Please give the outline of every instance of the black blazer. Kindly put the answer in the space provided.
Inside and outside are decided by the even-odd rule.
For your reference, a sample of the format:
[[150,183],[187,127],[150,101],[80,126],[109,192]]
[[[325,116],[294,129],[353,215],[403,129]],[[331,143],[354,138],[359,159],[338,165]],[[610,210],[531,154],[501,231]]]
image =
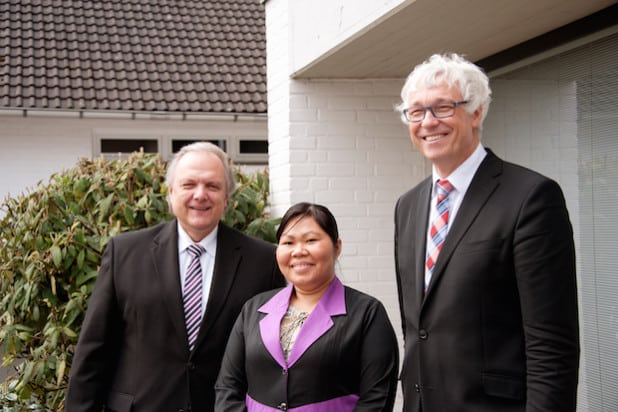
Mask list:
[[111,411],[214,411],[214,385],[220,366],[227,338],[244,302],[256,294],[286,284],[276,264],[274,245],[245,235],[219,223],[214,271],[209,299],[194,350],[189,352],[184,320],[179,270],[177,221],[173,220],[150,228],[118,235],[110,240],[103,255],[99,274],[88,307],[73,360],[66,400],[66,412],[100,411],[103,404]]
[[[288,308],[292,285],[276,293],[272,291],[261,294],[246,303],[232,331],[216,386],[216,412],[243,412],[255,410],[300,408],[304,411],[340,411],[392,412],[397,387],[398,357],[398,343],[392,326],[383,305],[376,299],[359,291],[342,285],[336,278],[303,325],[286,363],[280,343],[280,322]],[[246,406],[247,395],[251,398],[249,407]]]
[[419,411],[422,403],[422,412],[455,411],[546,411],[566,412],[575,410],[578,375],[579,348],[575,258],[572,230],[562,192],[557,183],[530,170],[502,161],[489,150],[467,191],[440,253],[427,292],[423,292],[425,253],[432,180],[427,179],[398,199],[395,214],[395,247],[396,271],[405,347],[404,360],[401,375],[404,397],[404,411]]

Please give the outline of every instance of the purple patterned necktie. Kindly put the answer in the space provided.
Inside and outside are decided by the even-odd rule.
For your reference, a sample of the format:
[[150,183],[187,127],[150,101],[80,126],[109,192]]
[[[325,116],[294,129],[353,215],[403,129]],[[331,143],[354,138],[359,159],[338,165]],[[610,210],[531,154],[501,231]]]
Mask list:
[[191,256],[191,260],[187,269],[185,277],[185,283],[183,299],[185,318],[189,346],[189,350],[193,350],[198,333],[202,317],[202,273],[200,261],[200,256],[206,251],[200,244],[193,244],[186,249]]
[[425,288],[428,287],[434,267],[446,236],[449,218],[449,202],[448,195],[455,188],[446,180],[439,180],[436,185],[437,193],[437,208],[438,214],[432,224],[430,230],[430,235],[431,241],[428,245],[428,251],[426,260],[426,264],[429,274],[425,283]]

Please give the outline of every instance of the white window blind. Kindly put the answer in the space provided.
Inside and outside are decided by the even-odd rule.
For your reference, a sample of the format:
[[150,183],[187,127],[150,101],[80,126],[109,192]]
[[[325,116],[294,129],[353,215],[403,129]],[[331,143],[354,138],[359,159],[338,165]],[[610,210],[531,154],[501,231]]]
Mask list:
[[618,34],[614,33],[605,38],[491,79],[494,97],[483,132],[483,143],[506,159],[532,168],[559,181],[564,191],[574,229],[577,254],[582,354],[578,399],[578,412],[618,412],[618,52]]

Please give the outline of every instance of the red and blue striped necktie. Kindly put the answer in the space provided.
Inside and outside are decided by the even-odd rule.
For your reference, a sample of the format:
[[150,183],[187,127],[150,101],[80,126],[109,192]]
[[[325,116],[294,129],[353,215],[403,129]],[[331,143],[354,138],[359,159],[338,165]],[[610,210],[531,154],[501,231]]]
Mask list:
[[442,247],[447,233],[449,218],[449,202],[448,195],[455,188],[446,180],[438,180],[436,185],[437,195],[437,205],[436,205],[438,213],[430,228],[430,237],[431,241],[427,246],[428,251],[426,261],[426,266],[429,273],[429,277],[426,280],[425,288],[429,283],[431,275],[435,266],[439,253]]

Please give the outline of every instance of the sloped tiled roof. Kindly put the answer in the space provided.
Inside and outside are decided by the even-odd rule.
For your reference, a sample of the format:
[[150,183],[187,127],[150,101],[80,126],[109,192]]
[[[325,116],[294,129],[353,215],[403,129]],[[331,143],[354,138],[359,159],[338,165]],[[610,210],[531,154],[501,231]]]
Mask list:
[[170,112],[247,113],[266,113],[266,76],[264,10],[259,0],[63,0],[2,0],[0,4],[0,108],[92,110],[163,111]]

